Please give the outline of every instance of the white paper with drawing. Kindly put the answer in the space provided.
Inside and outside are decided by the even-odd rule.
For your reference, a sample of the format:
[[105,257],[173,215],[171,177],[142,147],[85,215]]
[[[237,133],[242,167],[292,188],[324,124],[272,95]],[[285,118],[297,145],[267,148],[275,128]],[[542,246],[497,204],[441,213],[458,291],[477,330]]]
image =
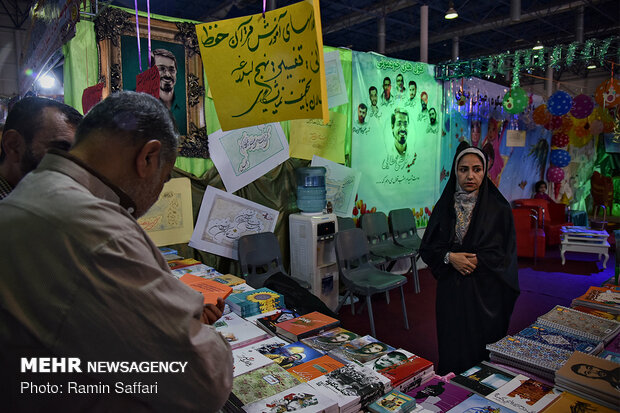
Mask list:
[[339,52],[338,50],[324,53],[325,68],[326,76],[326,82],[328,97],[328,108],[332,108],[344,104],[348,103],[348,94],[344,78],[343,71],[340,59]]
[[289,145],[280,123],[266,124],[228,131],[219,130],[209,135],[209,150],[214,163],[228,192],[234,192],[262,176],[289,158]]
[[195,229],[188,246],[211,253],[234,259],[238,259],[237,248],[237,241],[241,236],[256,233],[274,231],[278,216],[278,211],[218,189],[208,186],[204,194]]
[[163,246],[188,242],[193,232],[193,215],[191,193],[191,186],[189,178],[175,178],[167,182],[164,186],[157,201],[138,221],[140,225],[148,234],[157,246]]
[[316,155],[312,157],[311,166],[322,166],[326,168],[325,184],[326,186],[326,200],[331,201],[334,213],[339,216],[344,217],[351,217],[354,205],[358,187],[361,177],[361,172]]

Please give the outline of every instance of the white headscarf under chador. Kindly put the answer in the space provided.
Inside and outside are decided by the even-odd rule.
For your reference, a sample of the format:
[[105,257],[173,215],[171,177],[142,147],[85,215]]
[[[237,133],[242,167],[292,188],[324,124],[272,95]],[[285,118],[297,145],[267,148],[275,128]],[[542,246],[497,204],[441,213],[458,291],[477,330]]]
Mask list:
[[[472,214],[477,200],[478,190],[471,192],[465,191],[459,184],[457,178],[456,183],[456,190],[454,194],[454,206],[456,215],[455,230],[455,235],[458,243],[462,243],[470,224]],[[462,157],[467,154],[474,154],[481,158],[483,165],[483,174],[486,174],[486,158],[483,152],[476,147],[469,147],[459,153],[454,164],[454,173],[456,177],[459,162]]]
[[[483,164],[483,168],[485,175],[486,173],[486,157],[482,150],[476,147],[470,147],[466,149],[465,149],[459,153],[454,164],[454,171],[452,171],[456,174],[459,162],[462,157],[467,154],[474,154],[481,158]],[[458,182],[457,180],[457,184],[458,186]]]

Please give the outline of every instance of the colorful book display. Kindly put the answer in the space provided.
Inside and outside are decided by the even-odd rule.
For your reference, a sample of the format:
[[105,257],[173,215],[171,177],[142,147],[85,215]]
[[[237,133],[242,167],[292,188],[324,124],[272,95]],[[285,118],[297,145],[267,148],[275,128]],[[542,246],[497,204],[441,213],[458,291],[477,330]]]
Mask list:
[[563,392],[551,403],[542,411],[545,413],[570,413],[574,412],[595,413],[617,413],[617,409],[611,409],[603,406],[592,401],[575,395],[568,392]]
[[485,396],[496,390],[517,376],[513,373],[485,362],[481,362],[475,366],[452,378],[450,382],[465,389],[479,394]]
[[361,363],[367,363],[386,354],[387,353],[395,350],[394,348],[384,343],[369,335],[367,335],[350,341],[347,343],[328,352],[331,356],[338,359],[344,363],[356,362]]
[[561,393],[553,388],[553,387],[536,380],[527,377],[523,375],[518,375],[509,382],[492,393],[486,396],[486,398],[501,405],[509,408],[517,412],[530,413],[536,413],[540,411],[552,402]]
[[244,348],[239,348],[232,351],[233,361],[234,364],[233,377],[239,376],[248,372],[273,363],[273,360],[266,357],[259,352],[248,347],[242,347]]
[[230,306],[231,310],[242,317],[247,317],[262,313],[264,313],[284,307],[284,300],[283,296],[265,287],[254,290],[231,295],[226,301]]
[[269,334],[234,313],[230,313],[225,315],[224,315],[213,325],[218,332],[228,341],[232,349],[243,347],[260,341],[269,337]]
[[294,412],[303,413],[313,413],[317,412],[334,413],[338,412],[338,403],[334,400],[318,392],[307,384],[303,383],[282,392],[247,405],[243,407],[244,411],[248,413]]
[[179,267],[171,270],[172,274],[177,278],[181,277],[185,274],[192,274],[204,278],[211,278],[221,274],[214,269],[214,268],[201,263],[191,265]]
[[591,339],[608,343],[611,339],[617,335],[620,330],[620,322],[612,320],[608,320],[558,305],[547,313],[539,317],[537,321],[540,324],[546,325],[553,328],[571,332],[571,333],[584,336]]
[[302,382],[307,382],[344,366],[345,365],[327,355],[322,356],[296,366],[292,367],[287,371]]
[[433,363],[423,358],[399,348],[398,350],[391,351],[376,359],[365,364],[368,367],[391,380],[393,388],[405,392],[411,389],[419,386],[429,380],[434,376],[434,368]]
[[448,413],[513,413],[514,411],[498,404],[479,395],[475,394],[459,404],[448,411]]
[[301,383],[298,380],[288,373],[285,369],[274,363],[249,372],[234,378],[233,381],[232,393],[245,405],[274,395],[289,389]]
[[179,280],[193,289],[203,295],[204,304],[217,304],[218,298],[226,299],[232,292],[232,288],[223,284],[188,273],[182,276]]
[[584,397],[609,408],[616,409],[620,406],[620,364],[594,356],[578,352],[575,352],[562,367],[556,372],[555,379],[556,386],[561,390],[568,391],[579,396]]
[[256,319],[256,325],[268,332],[274,335],[276,334],[276,325],[281,322],[287,321],[300,316],[299,314],[291,310],[283,308],[283,309],[274,311],[273,313]]
[[334,318],[325,315],[319,312],[314,312],[276,324],[276,333],[293,341],[298,341],[304,338],[315,335],[338,326],[341,322]]
[[217,274],[211,278],[214,281],[227,285],[231,287],[245,283],[245,280],[239,277],[235,276],[231,274]]
[[405,393],[414,397],[418,406],[420,406],[426,410],[433,412],[446,412],[466,399],[473,393],[466,389],[444,381],[437,377],[433,377],[426,383]]
[[585,353],[592,354],[598,353],[602,349],[603,345],[602,341],[597,341],[581,336],[536,323],[515,334],[518,336],[544,344],[560,348],[569,351],[581,351]]
[[296,342],[280,347],[276,348],[267,353],[263,353],[264,356],[269,358],[285,369],[289,369],[322,356],[324,354],[300,342]]
[[337,347],[340,347],[349,342],[360,337],[359,335],[341,327],[337,327],[316,335],[301,340],[312,347],[325,351],[331,350]]
[[617,286],[610,288],[606,287],[590,286],[586,293],[581,296],[574,299],[571,304],[572,307],[579,305],[585,306],[609,312],[613,314],[620,314],[620,290]]
[[413,397],[396,390],[392,390],[392,391],[381,397],[367,407],[369,411],[375,413],[407,413],[412,411],[416,406],[416,401]]

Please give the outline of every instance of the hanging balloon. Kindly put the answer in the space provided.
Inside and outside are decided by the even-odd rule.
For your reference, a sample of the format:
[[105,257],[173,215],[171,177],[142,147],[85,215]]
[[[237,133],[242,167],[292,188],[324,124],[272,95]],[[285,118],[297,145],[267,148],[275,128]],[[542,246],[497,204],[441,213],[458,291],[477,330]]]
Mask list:
[[590,127],[589,123],[587,119],[581,120],[575,120],[573,129],[570,130],[568,134],[571,147],[582,147],[591,141],[592,135],[588,132],[590,132]]
[[562,116],[562,126],[557,130],[564,133],[567,133],[572,129],[573,125],[573,119],[574,119],[570,114],[566,114]]
[[534,111],[532,116],[535,123],[539,125],[545,125],[551,119],[551,115],[547,110],[547,109],[546,105],[542,104],[537,107]]
[[612,116],[606,108],[600,107],[596,107],[588,118],[589,122],[593,122],[596,120],[600,120],[603,124],[603,132],[608,133],[613,132],[614,128],[614,120]]
[[551,116],[551,119],[543,126],[547,129],[550,130],[554,130],[559,129],[562,125],[562,117],[558,116]]
[[556,133],[552,136],[551,145],[555,147],[562,148],[568,145],[569,141],[569,138],[567,134],[560,132]]
[[595,99],[598,104],[602,107],[607,108],[614,107],[620,103],[620,81],[614,78],[608,80],[601,83],[597,88],[595,94]]
[[551,151],[550,159],[550,163],[554,165],[554,166],[563,167],[567,166],[570,162],[571,158],[569,153],[565,150],[561,149],[555,149]]
[[562,91],[557,91],[550,97],[547,103],[547,109],[552,115],[559,116],[563,115],[567,113],[571,110],[572,104],[572,99],[570,95],[566,92]]
[[549,182],[556,183],[560,183],[564,178],[564,171],[562,168],[555,166],[551,166],[547,171],[547,179]]
[[590,124],[590,131],[592,136],[597,136],[604,131],[604,124],[601,120],[595,119]]
[[572,107],[570,112],[574,117],[578,119],[582,119],[588,117],[592,113],[594,106],[594,102],[592,98],[584,94],[580,94],[573,99]]
[[502,103],[505,110],[512,114],[517,114],[522,112],[527,106],[529,102],[529,99],[526,93],[522,88],[517,86],[513,88],[505,94]]

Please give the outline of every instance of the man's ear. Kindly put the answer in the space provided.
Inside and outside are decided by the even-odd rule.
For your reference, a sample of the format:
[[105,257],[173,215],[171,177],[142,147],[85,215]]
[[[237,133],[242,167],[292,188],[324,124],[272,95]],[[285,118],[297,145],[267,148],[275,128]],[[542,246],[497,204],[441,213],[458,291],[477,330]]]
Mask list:
[[0,143],[2,153],[4,153],[7,160],[11,163],[20,163],[22,156],[26,149],[26,143],[23,137],[17,130],[13,129],[9,129],[3,133]]
[[136,172],[140,178],[145,178],[151,176],[154,172],[158,171],[160,166],[159,162],[161,149],[161,142],[158,140],[150,140],[144,144],[138,152],[136,159]]

